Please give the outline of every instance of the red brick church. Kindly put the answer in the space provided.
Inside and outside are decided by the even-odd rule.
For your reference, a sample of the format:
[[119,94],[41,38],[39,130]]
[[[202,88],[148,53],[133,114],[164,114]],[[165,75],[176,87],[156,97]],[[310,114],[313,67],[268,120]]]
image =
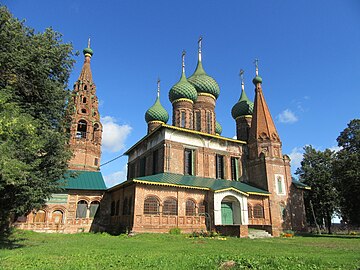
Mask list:
[[182,69],[180,79],[169,91],[169,99],[172,104],[172,124],[167,124],[170,116],[160,102],[160,81],[155,102],[145,113],[148,130],[147,134],[124,153],[128,156],[128,170],[127,181],[107,189],[99,171],[101,151],[102,126],[100,122],[95,84],[92,79],[90,60],[93,54],[89,46],[84,50],[85,60],[79,79],[74,86],[71,136],[70,145],[74,154],[69,164],[69,175],[65,182],[64,192],[53,196],[42,210],[34,211],[16,224],[21,228],[43,231],[55,231],[68,232],[105,230],[111,232],[131,231],[136,232],[167,232],[172,228],[179,228],[184,232],[207,230],[214,230],[246,237],[250,228],[262,229],[274,236],[279,236],[282,231],[289,230],[299,231],[305,229],[305,214],[303,200],[303,193],[308,187],[291,179],[290,158],[282,153],[280,138],[265,100],[257,65],[253,83],[255,87],[255,102],[249,100],[245,93],[243,77],[240,98],[232,107],[231,114],[236,124],[237,139],[221,137],[222,127],[216,120],[215,106],[220,93],[220,88],[216,81],[204,71],[202,57],[202,41],[200,37],[198,47],[198,61],[196,69],[190,77],[185,76],[185,52],[182,56]]

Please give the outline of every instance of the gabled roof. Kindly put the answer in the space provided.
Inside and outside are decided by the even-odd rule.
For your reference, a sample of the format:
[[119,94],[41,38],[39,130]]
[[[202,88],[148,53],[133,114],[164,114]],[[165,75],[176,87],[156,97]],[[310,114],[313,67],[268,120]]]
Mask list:
[[295,186],[297,188],[302,189],[311,190],[311,187],[299,181],[293,180],[292,182]]
[[59,182],[64,184],[63,188],[67,190],[71,189],[82,190],[105,190],[107,189],[103,178],[101,172],[83,171],[73,170],[69,170],[67,174],[66,172],[65,178],[60,180]]
[[227,190],[234,190],[248,196],[250,194],[268,196],[270,193],[264,190],[259,189],[249,185],[242,182],[226,180],[200,177],[188,175],[184,175],[169,173],[160,173],[160,174],[145,176],[136,178],[132,180],[133,182],[154,185],[173,186],[178,187],[198,189],[207,190],[211,190],[215,192],[219,192]]

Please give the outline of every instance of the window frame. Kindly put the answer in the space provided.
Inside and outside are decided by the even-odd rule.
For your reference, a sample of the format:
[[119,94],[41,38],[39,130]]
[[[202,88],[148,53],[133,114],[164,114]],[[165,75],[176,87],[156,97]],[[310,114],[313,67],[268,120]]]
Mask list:
[[185,215],[188,216],[196,216],[196,202],[192,199],[188,199],[186,200],[186,204]]
[[186,148],[184,150],[184,175],[195,175],[195,162],[194,158],[195,154],[195,150],[194,149]]
[[224,161],[225,157],[224,155],[216,154],[216,167],[215,165],[216,173],[216,179],[225,179],[225,171],[224,167],[225,163]]
[[159,215],[160,213],[160,202],[158,198],[154,196],[149,196],[145,198],[143,206],[143,214],[146,215]]
[[253,208],[253,217],[256,218],[264,218],[264,207],[262,205],[258,204],[256,204]]
[[163,205],[162,214],[165,215],[178,215],[178,204],[176,199],[171,197],[169,197],[164,200]]

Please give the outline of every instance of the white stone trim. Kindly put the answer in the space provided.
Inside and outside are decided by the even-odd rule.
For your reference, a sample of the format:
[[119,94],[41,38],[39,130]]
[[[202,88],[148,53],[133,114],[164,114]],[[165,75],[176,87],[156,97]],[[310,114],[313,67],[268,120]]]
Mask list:
[[[247,200],[247,196],[241,194],[232,190],[226,190],[226,191],[214,193],[214,224],[217,225],[222,225],[221,208],[221,203],[225,197],[230,196],[234,197],[239,203],[240,205],[240,211],[234,213],[234,222],[237,218],[237,214],[240,214],[240,224],[243,225],[248,225],[248,217]],[[236,209],[232,210],[236,212]]]
[[[274,175],[275,179],[275,190],[277,195],[286,195],[286,187],[284,177],[282,174],[276,174]],[[278,179],[280,178],[281,179],[282,189],[282,193],[279,193]]]

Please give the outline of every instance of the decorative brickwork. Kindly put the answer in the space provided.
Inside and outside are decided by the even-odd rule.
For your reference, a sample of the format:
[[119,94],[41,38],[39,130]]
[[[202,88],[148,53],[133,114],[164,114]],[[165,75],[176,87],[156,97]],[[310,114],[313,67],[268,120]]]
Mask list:
[[73,152],[73,156],[69,163],[69,168],[75,170],[86,170],[95,171],[99,170],[101,153],[102,125],[100,121],[100,116],[98,110],[98,100],[96,94],[96,87],[93,81],[90,65],[91,54],[85,52],[85,58],[81,73],[78,80],[74,83],[73,98],[73,108],[69,108],[72,120],[71,124],[70,133],[71,136],[69,141],[70,147]]

